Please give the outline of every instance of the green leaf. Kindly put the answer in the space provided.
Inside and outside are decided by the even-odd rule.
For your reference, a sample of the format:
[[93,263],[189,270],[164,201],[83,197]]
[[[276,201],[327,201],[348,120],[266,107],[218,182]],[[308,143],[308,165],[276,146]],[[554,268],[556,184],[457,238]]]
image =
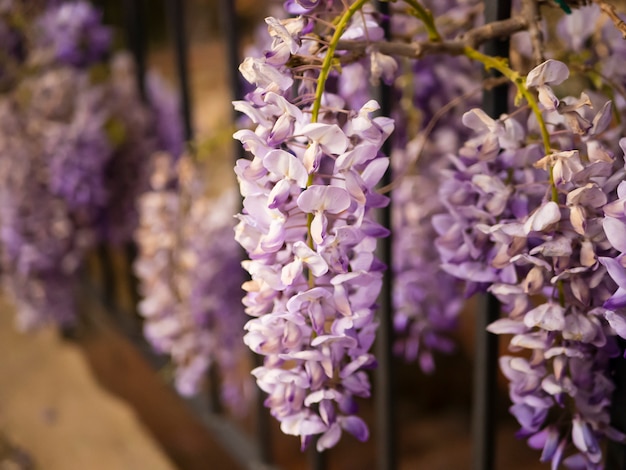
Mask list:
[[571,8],[566,4],[565,0],[556,0],[556,1],[563,11],[564,11],[568,14],[571,14],[572,12]]

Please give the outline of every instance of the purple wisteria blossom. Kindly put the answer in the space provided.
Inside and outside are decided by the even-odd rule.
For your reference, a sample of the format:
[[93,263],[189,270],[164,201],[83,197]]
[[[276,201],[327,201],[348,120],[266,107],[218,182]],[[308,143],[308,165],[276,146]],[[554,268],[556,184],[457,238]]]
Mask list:
[[86,67],[105,59],[110,52],[112,40],[112,30],[102,24],[101,12],[85,1],[73,1],[71,2],[62,2],[57,6],[53,5],[39,18],[36,30],[37,38],[37,46],[43,51],[49,51],[49,61],[79,67]]
[[[264,364],[252,371],[258,385],[268,396],[265,402],[285,433],[300,436],[304,448],[318,435],[316,446],[319,451],[335,446],[344,430],[361,440],[367,439],[369,432],[365,422],[357,416],[355,397],[369,397],[370,386],[366,370],[375,366],[376,360],[370,352],[377,324],[374,316],[375,304],[382,282],[382,265],[374,255],[376,238],[387,236],[388,230],[373,220],[372,209],[386,205],[388,199],[373,190],[390,164],[379,150],[393,128],[393,121],[384,117],[372,117],[379,104],[369,100],[359,109],[345,108],[341,97],[327,91],[322,98],[322,119],[311,123],[311,81],[300,81],[303,101],[289,101],[289,89],[299,79],[285,66],[292,54],[311,54],[314,43],[304,35],[309,25],[302,17],[281,21],[269,17],[266,21],[273,43],[261,58],[247,58],[239,68],[246,79],[257,88],[242,101],[235,102],[235,108],[247,115],[256,130],[240,130],[234,135],[254,157],[238,161],[235,169],[244,201],[234,238],[247,250],[249,257],[243,264],[252,279],[244,284],[246,312],[254,318],[246,324],[244,342],[255,352],[264,356]],[[291,2],[292,7],[311,9],[319,3]],[[345,32],[354,35],[363,24],[355,20]],[[314,81],[316,75],[305,72]]]
[[[153,93],[153,107],[161,111],[158,120],[141,100],[129,56],[117,55],[109,64],[110,36],[109,29],[100,24],[100,13],[86,3],[28,2],[15,1],[0,4],[0,24],[17,28],[8,32],[0,26],[0,35],[19,33],[19,52],[15,42],[3,43],[2,66],[15,66],[18,80],[0,78],[3,93],[0,97],[0,192],[0,249],[2,284],[16,305],[18,326],[26,329],[49,323],[67,326],[76,320],[74,289],[83,258],[97,243],[129,243],[137,218],[135,200],[146,187],[149,156],[159,148],[160,142],[179,147],[175,133],[168,129],[168,138],[160,139],[157,133],[166,128],[164,121],[170,120],[172,129],[180,129],[180,120],[163,103],[171,103],[162,87],[156,87]],[[92,74],[91,66],[98,68],[98,74]]]
[[20,329],[26,330],[48,323],[67,325],[75,320],[75,310],[73,290],[73,280],[83,254],[93,244],[95,237],[88,218],[72,212],[64,199],[50,194],[47,183],[45,152],[41,152],[41,136],[32,133],[19,113],[15,102],[6,98],[0,101],[0,247],[2,275],[1,279],[4,290],[15,304],[17,312],[16,322]]
[[[437,243],[446,271],[467,281],[469,292],[486,289],[499,299],[508,315],[489,326],[491,333],[513,335],[508,348],[515,353],[525,352],[522,356],[503,356],[500,360],[502,371],[510,381],[511,411],[521,426],[518,436],[528,438],[530,446],[542,449],[541,461],[552,461],[552,468],[602,468],[602,454],[599,442],[604,437],[621,440],[626,437],[610,426],[609,407],[614,387],[609,376],[609,359],[619,354],[614,332],[603,304],[611,295],[613,285],[602,262],[613,250],[602,228],[602,209],[615,195],[614,174],[621,174],[616,160],[606,149],[602,134],[611,122],[604,115],[611,106],[602,106],[593,117],[588,118],[586,104],[568,108],[569,98],[557,99],[550,85],[567,79],[568,71],[565,64],[551,60],[529,72],[526,86],[537,89],[551,133],[558,137],[561,150],[551,150],[546,156],[540,146],[528,139],[528,127],[537,126],[532,115],[523,122],[507,115],[495,121],[478,109],[467,112],[463,121],[477,133],[452,159],[456,167],[439,191],[449,212],[434,223],[439,235]],[[559,410],[558,418],[551,417],[554,409]]]
[[[408,95],[395,110],[395,121],[404,123],[394,134],[392,159],[394,170],[394,186],[391,192],[392,206],[393,254],[392,263],[393,275],[394,323],[396,335],[395,352],[409,361],[417,360],[423,372],[432,373],[435,369],[435,352],[449,353],[455,349],[450,333],[456,329],[458,316],[464,303],[460,281],[440,268],[441,262],[433,243],[437,235],[433,224],[445,211],[442,200],[437,197],[438,187],[444,183],[441,174],[450,164],[446,154],[456,151],[463,141],[469,137],[469,129],[461,123],[462,112],[459,106],[452,106],[457,101],[466,106],[476,105],[479,97],[476,85],[481,72],[464,57],[433,57],[423,58],[407,67],[406,62],[396,81],[397,92]],[[395,14],[392,18],[392,30],[399,35],[413,35],[421,41],[427,38],[417,19]],[[472,2],[461,5],[454,2],[429,2],[428,7],[449,19],[468,14]]]
[[209,367],[216,367],[220,376],[223,402],[238,414],[244,413],[251,394],[251,382],[239,370],[248,363],[246,351],[242,341],[245,316],[239,299],[244,273],[240,265],[240,255],[232,235],[234,220],[229,216],[233,213],[236,201],[233,192],[211,201],[204,195],[205,189],[199,178],[197,169],[188,156],[177,159],[166,153],[155,155],[149,190],[139,198],[140,224],[135,234],[139,255],[134,265],[143,298],[139,305],[139,311],[145,318],[144,329],[146,337],[157,351],[171,356],[174,367],[174,384],[182,395],[189,396],[200,392]]

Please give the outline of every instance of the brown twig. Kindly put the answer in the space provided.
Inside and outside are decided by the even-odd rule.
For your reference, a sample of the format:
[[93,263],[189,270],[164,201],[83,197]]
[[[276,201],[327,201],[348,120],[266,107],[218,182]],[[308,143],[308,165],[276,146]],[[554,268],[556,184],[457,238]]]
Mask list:
[[[507,37],[517,32],[528,29],[528,22],[526,18],[519,16],[508,19],[490,23],[470,30],[453,40],[436,42],[426,41],[416,41],[409,43],[395,41],[375,43],[376,50],[384,54],[414,58],[419,58],[429,55],[436,54],[463,55],[466,47],[476,48],[487,41],[494,38]],[[353,60],[363,55],[367,47],[373,45],[364,41],[338,41],[337,50],[349,51],[351,54],[342,58],[343,63]]]
[[530,36],[534,65],[538,65],[544,61],[543,34],[539,26],[542,18],[541,15],[540,8],[536,0],[523,0],[522,14],[528,23],[528,29]]
[[604,13],[606,15],[612,20],[616,27],[622,34],[623,38],[626,39],[626,23],[621,19],[616,10],[614,5],[610,4],[604,0],[593,0],[593,2],[597,4]]

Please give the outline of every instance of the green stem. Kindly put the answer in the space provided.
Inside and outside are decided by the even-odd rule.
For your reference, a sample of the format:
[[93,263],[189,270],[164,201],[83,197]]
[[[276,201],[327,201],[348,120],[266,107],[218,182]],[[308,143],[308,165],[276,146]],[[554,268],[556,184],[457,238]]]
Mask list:
[[[525,78],[515,71],[508,67],[504,60],[486,55],[470,47],[464,47],[464,54],[469,58],[483,64],[486,69],[492,68],[498,71],[515,85],[520,95],[524,97],[535,116],[539,125],[546,156],[551,153],[550,137],[544,120],[535,97],[525,85]],[[558,192],[554,180],[553,169],[552,165],[548,165],[549,181],[552,201],[558,203]],[[565,306],[565,295],[563,281],[557,283],[558,298],[560,305]]]
[[431,11],[426,8],[417,0],[405,0],[415,11],[411,13],[415,16],[422,21],[427,31],[429,40],[435,42],[441,42],[442,38],[435,24],[434,18]]
[[[511,81],[516,87],[520,95],[524,97],[536,118],[539,126],[544,148],[545,155],[549,155],[551,152],[550,136],[544,119],[535,96],[525,85],[525,78],[515,71],[508,67],[505,60],[486,55],[468,46],[464,47],[464,54],[471,59],[482,63],[485,69],[493,68]],[[552,200],[558,203],[558,192],[554,181],[553,168],[549,164],[548,169]]]
[[[311,122],[314,123],[318,121],[323,92],[332,67],[333,60],[337,45],[348,24],[351,19],[369,0],[356,0],[343,14],[340,18],[337,24],[333,35],[328,45],[327,51],[322,63],[320,74],[317,81],[315,96],[311,112]],[[314,216],[312,213],[307,213],[307,245],[314,250],[314,243],[311,234],[311,226]],[[314,288],[314,277],[309,269],[308,284],[310,288]],[[315,176],[312,172],[308,177],[306,188],[311,187]]]
[[323,61],[320,73],[317,82],[317,86],[314,100],[312,108],[312,115],[311,122],[317,122],[321,105],[322,96],[325,89],[325,85],[332,67],[332,63],[336,49],[341,36],[345,30],[352,16],[362,8],[369,0],[358,0],[348,8],[343,14],[339,20],[329,44],[326,54]]

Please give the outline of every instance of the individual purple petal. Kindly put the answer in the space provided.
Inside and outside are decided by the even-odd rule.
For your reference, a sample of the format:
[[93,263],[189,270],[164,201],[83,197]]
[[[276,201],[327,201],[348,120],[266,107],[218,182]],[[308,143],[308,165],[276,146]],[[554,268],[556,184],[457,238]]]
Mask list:
[[456,265],[445,263],[441,265],[442,269],[453,276],[473,282],[493,282],[498,280],[498,276],[494,269],[478,262],[466,262]]
[[541,85],[537,87],[538,97],[538,101],[548,110],[558,110],[561,103],[550,86],[546,85]]
[[[616,334],[622,338],[626,339],[626,316],[618,312],[611,310],[607,310],[604,316],[609,325],[615,330]],[[621,302],[618,303],[619,307],[616,308],[621,308],[626,305],[626,290],[622,289],[618,289],[618,291],[621,290]]]
[[599,257],[598,261],[605,266],[609,274],[615,283],[621,288],[626,289],[626,269],[620,261],[621,260],[613,258],[607,257]]
[[626,252],[626,223],[622,220],[611,217],[605,217],[603,221],[603,228],[608,240],[614,248],[623,253]]
[[550,344],[550,340],[546,336],[541,333],[528,333],[524,334],[520,334],[513,336],[510,342],[510,346],[519,347],[526,349],[534,349],[545,350],[548,346]]
[[378,146],[368,143],[363,143],[348,151],[340,155],[335,162],[335,167],[336,171],[343,171],[351,168],[354,166],[367,162],[377,156],[378,150]]
[[608,309],[613,310],[620,309],[626,307],[626,289],[619,287],[613,294],[610,298],[606,300],[603,306]]
[[567,196],[567,205],[579,205],[594,208],[600,207],[607,203],[607,196],[597,184],[593,183],[589,183],[584,186],[570,191]]
[[321,147],[324,152],[335,155],[339,155],[345,152],[348,147],[349,141],[345,134],[338,125],[334,124],[315,123],[311,123],[304,126],[301,130],[301,134],[310,138],[313,142],[317,142]]
[[522,428],[523,432],[529,434],[537,432],[547,417],[547,409],[537,409],[525,404],[515,404],[509,408],[510,412],[514,415]]
[[573,311],[565,317],[565,325],[563,331],[563,339],[578,341],[585,343],[591,343],[597,335],[599,326],[597,326],[586,316]]
[[556,303],[548,302],[532,309],[524,317],[524,324],[529,328],[538,327],[548,331],[561,331],[565,326],[564,308]]
[[350,205],[350,197],[348,193],[345,189],[335,186],[313,185],[302,192],[298,198],[297,203],[299,208],[306,213],[319,212],[328,212],[332,214],[337,214],[347,209]]
[[239,70],[245,79],[250,83],[262,88],[286,90],[293,84],[293,79],[289,76],[282,73],[272,66],[259,59],[248,57],[240,65]]
[[351,434],[357,439],[362,442],[368,441],[369,436],[369,431],[367,426],[364,421],[360,418],[356,416],[348,416],[340,418],[341,427]]
[[361,174],[361,177],[364,183],[366,188],[371,190],[377,184],[378,184],[389,166],[389,158],[377,158],[370,162],[366,167]]
[[474,108],[463,114],[462,121],[464,125],[479,133],[487,131],[494,134],[499,128],[499,122],[490,117],[485,111],[479,108]]
[[551,461],[555,455],[559,442],[560,435],[557,429],[553,426],[550,426],[544,430],[546,435],[544,444],[542,449],[542,453],[540,459],[541,462]]
[[321,255],[311,249],[303,241],[298,241],[293,245],[294,255],[301,260],[310,269],[314,276],[318,277],[324,275],[328,270],[328,265]]
[[338,423],[333,423],[329,428],[318,440],[316,446],[317,451],[321,452],[326,449],[334,447],[339,440],[342,434],[341,427]]
[[493,322],[487,326],[487,331],[496,334],[516,334],[525,333],[529,329],[523,322],[514,320],[509,318],[503,318]]
[[567,377],[563,380],[558,380],[552,374],[542,379],[541,389],[550,395],[554,396],[559,395],[565,393],[571,396],[575,395],[578,389],[573,385],[571,380]]
[[552,201],[549,201],[538,208],[528,219],[524,224],[524,231],[528,234],[535,231],[539,232],[544,230],[553,224],[557,223],[561,218],[561,213],[558,204]]
[[389,85],[393,84],[396,74],[398,68],[398,64],[395,59],[391,56],[383,54],[375,50],[371,50],[370,55],[370,68],[371,74],[370,83],[376,86],[381,78],[385,84]]
[[609,165],[613,166],[614,158],[613,152],[596,140],[589,140],[587,143],[587,152],[590,163],[603,163],[606,165],[590,165],[586,168],[593,168],[593,171],[589,171],[590,175],[607,176],[607,177],[611,175],[613,169],[608,169]]
[[311,236],[316,245],[321,245],[324,241],[327,232],[328,220],[324,213],[320,211],[316,211],[314,216],[311,222],[310,229]]
[[590,131],[589,130],[590,135],[594,135],[599,134],[603,132],[607,129],[613,118],[612,101],[607,101],[603,106],[601,110],[596,114],[592,122],[592,127]]
[[271,150],[263,159],[263,164],[268,170],[281,177],[290,180],[295,181],[300,188],[305,188],[307,183],[308,174],[302,162],[293,155],[282,150]]
[[599,463],[601,456],[601,451],[596,438],[588,423],[582,420],[580,416],[575,416],[572,422],[573,425],[572,430],[572,441],[577,448],[587,456],[593,463]]
[[569,76],[569,70],[566,64],[557,60],[549,59],[537,66],[528,73],[526,80],[526,87],[536,87],[547,84],[552,84],[557,85],[566,80]]
[[329,428],[323,422],[319,416],[304,411],[284,418],[281,423],[281,431],[286,434],[291,435],[309,435],[318,434],[326,431]]

